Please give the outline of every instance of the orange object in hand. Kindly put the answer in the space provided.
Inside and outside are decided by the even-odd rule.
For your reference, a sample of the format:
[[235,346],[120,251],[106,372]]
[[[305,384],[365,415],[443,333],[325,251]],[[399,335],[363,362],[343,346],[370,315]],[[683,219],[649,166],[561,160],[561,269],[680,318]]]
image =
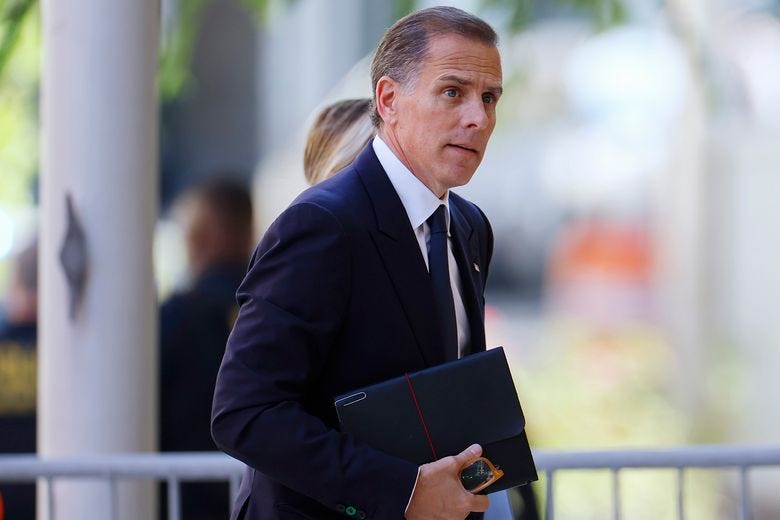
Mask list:
[[466,490],[472,493],[477,493],[492,484],[505,474],[500,468],[496,466],[488,459],[484,457],[479,457],[478,459],[461,470],[460,476],[461,482]]

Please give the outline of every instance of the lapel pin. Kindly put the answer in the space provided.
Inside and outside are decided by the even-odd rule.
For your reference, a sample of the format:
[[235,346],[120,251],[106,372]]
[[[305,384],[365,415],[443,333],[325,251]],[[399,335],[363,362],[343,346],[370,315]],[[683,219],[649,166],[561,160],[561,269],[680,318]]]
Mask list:
[[473,263],[474,270],[477,272],[480,272],[480,269],[478,264],[477,263]]

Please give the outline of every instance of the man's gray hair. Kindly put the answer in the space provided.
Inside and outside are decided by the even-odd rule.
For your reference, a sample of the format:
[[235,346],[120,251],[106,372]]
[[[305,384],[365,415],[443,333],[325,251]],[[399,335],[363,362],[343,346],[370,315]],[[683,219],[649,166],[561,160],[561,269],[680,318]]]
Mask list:
[[421,64],[426,56],[431,37],[443,35],[457,35],[486,44],[497,46],[498,36],[491,26],[477,16],[453,7],[440,6],[421,10],[410,14],[399,20],[387,30],[379,44],[371,65],[372,99],[369,111],[372,122],[377,129],[382,121],[376,107],[376,86],[381,77],[388,76],[406,88],[410,86],[412,81],[417,78]]

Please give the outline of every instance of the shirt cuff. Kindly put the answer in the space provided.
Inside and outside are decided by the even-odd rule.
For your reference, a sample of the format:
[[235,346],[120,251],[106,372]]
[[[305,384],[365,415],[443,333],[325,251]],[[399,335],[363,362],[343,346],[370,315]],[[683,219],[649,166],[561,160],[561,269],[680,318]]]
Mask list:
[[417,484],[419,480],[420,472],[420,468],[418,468],[417,476],[415,482],[412,492],[409,498],[409,500],[405,509],[405,513],[407,512],[416,489]]

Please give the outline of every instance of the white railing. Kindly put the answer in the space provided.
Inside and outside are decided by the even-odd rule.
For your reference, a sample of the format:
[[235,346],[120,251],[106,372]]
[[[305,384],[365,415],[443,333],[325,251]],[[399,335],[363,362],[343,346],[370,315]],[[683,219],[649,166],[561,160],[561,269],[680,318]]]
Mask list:
[[0,455],[0,482],[34,482],[40,479],[44,482],[46,520],[54,520],[53,479],[99,478],[108,481],[112,515],[116,513],[117,481],[124,479],[150,479],[167,482],[168,508],[168,520],[181,520],[179,483],[195,481],[229,481],[231,502],[236,495],[244,465],[222,453],[193,452],[189,453],[139,453],[113,454],[51,459],[41,459],[34,455]]
[[[0,455],[0,482],[32,482],[43,479],[48,515],[47,520],[52,520],[53,502],[52,484],[54,479],[99,478],[108,481],[112,501],[115,506],[117,481],[123,479],[150,479],[167,482],[169,520],[180,520],[179,486],[180,482],[221,480],[230,482],[230,497],[235,497],[244,465],[224,454],[216,453],[141,453],[50,459],[41,459],[33,455]],[[533,450],[538,472],[546,476],[546,520],[554,520],[554,482],[556,473],[566,471],[606,469],[612,471],[612,491],[613,517],[620,520],[620,471],[624,469],[652,468],[677,470],[677,507],[679,520],[684,520],[684,470],[691,468],[733,468],[740,471],[740,519],[747,520],[751,518],[749,475],[751,468],[773,466],[780,467],[780,446],[734,446],[713,445],[647,450],[618,450],[571,452],[544,450]]]
[[594,470],[603,469],[610,470],[612,474],[612,503],[613,519],[619,520],[621,516],[620,497],[620,472],[624,469],[677,469],[677,515],[679,520],[685,520],[684,502],[685,480],[685,470],[691,468],[738,469],[740,478],[740,520],[751,520],[750,486],[749,473],[751,468],[773,466],[780,467],[780,446],[754,446],[710,445],[673,448],[641,450],[617,450],[570,452],[535,450],[534,456],[539,472],[545,474],[547,482],[545,496],[546,520],[554,520],[554,477],[557,472],[569,470]]

